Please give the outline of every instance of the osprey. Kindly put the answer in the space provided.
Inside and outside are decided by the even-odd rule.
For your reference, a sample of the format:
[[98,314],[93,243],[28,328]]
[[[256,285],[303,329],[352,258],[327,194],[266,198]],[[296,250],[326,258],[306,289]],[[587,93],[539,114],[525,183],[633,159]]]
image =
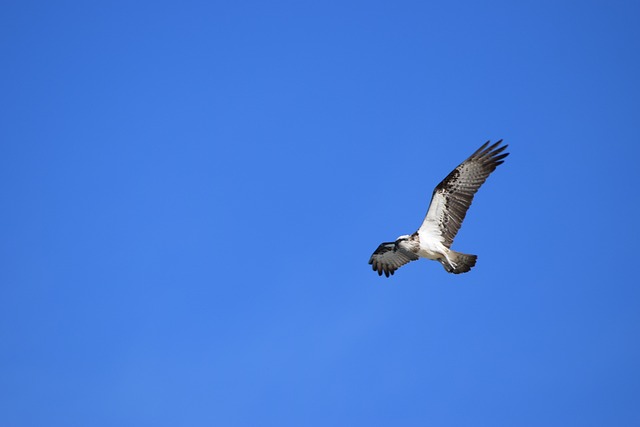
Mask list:
[[399,236],[395,242],[386,242],[379,245],[370,258],[369,263],[380,276],[384,273],[387,278],[402,266],[421,257],[440,262],[447,272],[456,274],[468,272],[476,264],[477,256],[454,251],[450,248],[478,189],[509,153],[502,153],[508,145],[499,146],[502,139],[490,146],[488,141],[457,167],[441,182],[435,187],[425,219],[419,229],[413,234]]

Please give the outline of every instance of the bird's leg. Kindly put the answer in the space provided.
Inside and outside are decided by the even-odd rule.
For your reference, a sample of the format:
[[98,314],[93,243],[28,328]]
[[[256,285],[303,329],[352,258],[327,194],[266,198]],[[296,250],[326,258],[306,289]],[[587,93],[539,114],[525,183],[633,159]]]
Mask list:
[[[455,262],[451,261],[451,260],[448,255],[448,251],[445,251],[444,254],[445,259],[440,261],[448,272],[451,272],[456,269],[457,265]],[[449,265],[445,265],[445,260],[446,262]]]

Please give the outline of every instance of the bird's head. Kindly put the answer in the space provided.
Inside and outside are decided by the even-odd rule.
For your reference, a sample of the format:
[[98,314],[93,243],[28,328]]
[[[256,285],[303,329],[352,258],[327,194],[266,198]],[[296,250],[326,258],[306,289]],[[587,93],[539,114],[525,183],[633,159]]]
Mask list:
[[402,235],[398,237],[395,242],[395,248],[397,251],[397,249],[402,242],[405,242],[409,240],[411,236],[407,235]]

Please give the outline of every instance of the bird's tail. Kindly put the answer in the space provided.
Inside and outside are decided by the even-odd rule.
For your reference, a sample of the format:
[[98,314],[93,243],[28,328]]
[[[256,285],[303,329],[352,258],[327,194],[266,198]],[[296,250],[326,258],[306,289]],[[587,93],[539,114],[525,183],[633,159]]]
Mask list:
[[466,254],[450,250],[447,255],[447,259],[441,261],[446,271],[454,274],[458,274],[467,272],[471,270],[471,268],[475,266],[477,258],[477,256],[475,255]]

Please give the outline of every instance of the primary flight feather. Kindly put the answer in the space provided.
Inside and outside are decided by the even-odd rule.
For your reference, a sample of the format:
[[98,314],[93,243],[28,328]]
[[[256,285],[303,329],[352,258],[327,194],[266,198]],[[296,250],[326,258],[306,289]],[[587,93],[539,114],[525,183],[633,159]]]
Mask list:
[[477,256],[454,251],[450,248],[472,202],[475,194],[491,173],[502,163],[509,153],[503,153],[508,145],[501,145],[502,139],[489,146],[489,140],[457,167],[441,182],[435,187],[429,207],[423,223],[415,233],[398,237],[394,242],[386,242],[379,245],[370,258],[369,263],[375,271],[388,277],[402,266],[421,257],[441,262],[447,272],[456,274],[468,272],[476,263]]

